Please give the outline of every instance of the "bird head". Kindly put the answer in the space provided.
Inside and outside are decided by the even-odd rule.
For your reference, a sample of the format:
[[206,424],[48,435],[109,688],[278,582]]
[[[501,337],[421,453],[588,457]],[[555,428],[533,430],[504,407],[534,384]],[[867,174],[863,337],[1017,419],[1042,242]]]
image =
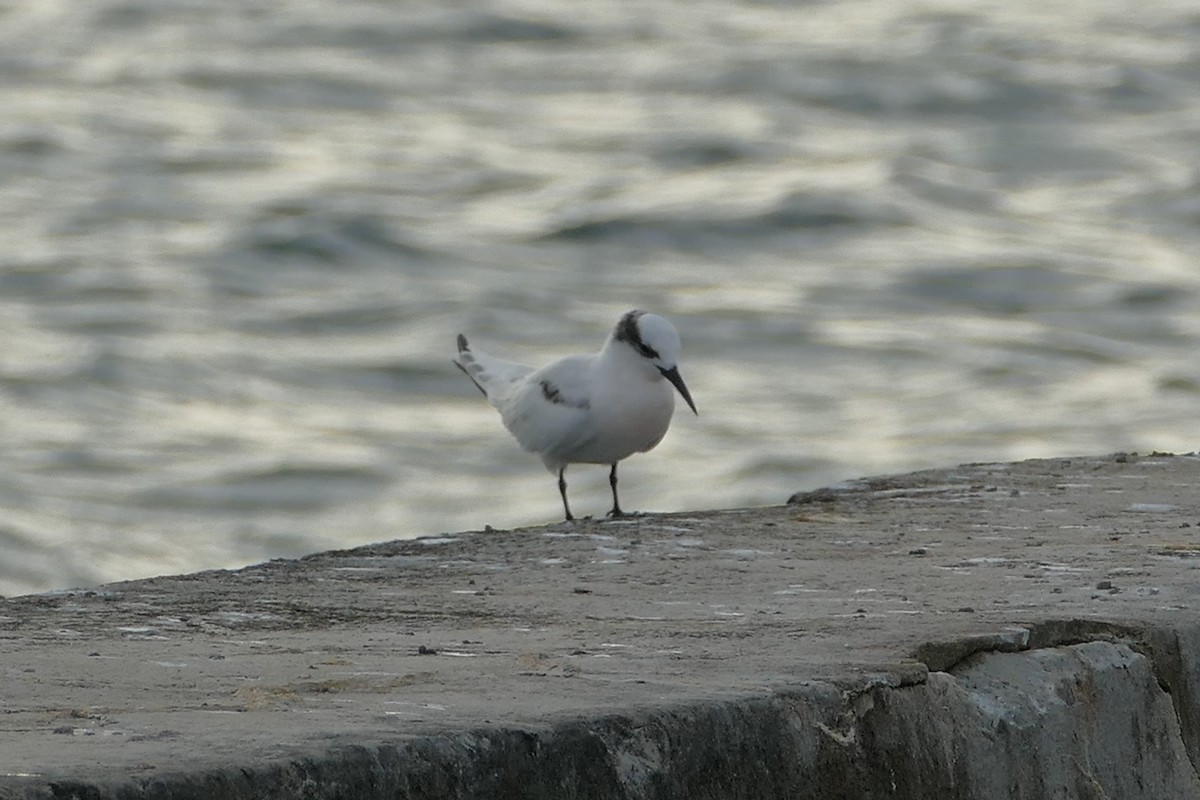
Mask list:
[[659,373],[675,387],[694,413],[699,414],[679,371],[677,363],[682,347],[679,335],[673,326],[663,317],[635,309],[624,315],[615,328],[613,337],[616,341],[625,343],[657,369]]

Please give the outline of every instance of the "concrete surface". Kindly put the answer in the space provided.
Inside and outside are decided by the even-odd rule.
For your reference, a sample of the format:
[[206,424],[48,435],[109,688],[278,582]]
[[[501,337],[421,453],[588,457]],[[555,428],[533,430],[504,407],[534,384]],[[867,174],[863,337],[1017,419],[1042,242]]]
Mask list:
[[1200,458],[1154,454],[971,465],[862,481],[793,497],[788,506],[581,522],[514,531],[471,532],[384,544],[247,567],[0,601],[0,798],[962,798],[1200,798],[1200,494]]

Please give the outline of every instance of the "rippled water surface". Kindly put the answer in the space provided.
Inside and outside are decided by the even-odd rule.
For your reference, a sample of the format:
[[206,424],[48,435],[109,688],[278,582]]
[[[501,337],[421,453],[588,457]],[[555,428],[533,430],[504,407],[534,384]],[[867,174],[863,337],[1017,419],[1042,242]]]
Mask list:
[[[670,316],[685,339],[683,370],[702,416],[681,415],[661,447],[622,466],[624,506],[664,511],[782,502],[790,492],[860,475],[963,462],[1120,450],[1195,450],[1200,390],[1200,11],[1193,2],[764,2],[233,2],[218,0],[46,0],[0,6],[0,594],[248,562],[429,532],[553,521],[561,513],[553,478],[508,438],[493,411],[448,361],[459,330],[492,352],[532,363],[597,347],[622,311],[638,306]],[[607,470],[577,466],[569,474],[578,513],[607,509]]]

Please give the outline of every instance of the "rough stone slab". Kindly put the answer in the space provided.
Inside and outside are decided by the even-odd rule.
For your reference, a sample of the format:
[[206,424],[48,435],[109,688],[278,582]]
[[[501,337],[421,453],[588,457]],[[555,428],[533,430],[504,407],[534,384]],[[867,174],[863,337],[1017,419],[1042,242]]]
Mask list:
[[1200,458],[1120,455],[966,466],[856,482],[794,497],[788,506],[453,534],[384,544],[249,567],[9,599],[0,603],[0,798],[375,797],[733,798],[1048,797],[1200,798],[1194,763],[1200,759]]
[[860,726],[874,784],[894,787],[896,797],[1033,798],[1193,798],[1199,796],[1196,776],[1180,732],[1171,697],[1159,688],[1149,658],[1124,645],[1101,641],[1039,650],[979,654],[950,673],[931,673],[927,683],[910,691],[879,694]]

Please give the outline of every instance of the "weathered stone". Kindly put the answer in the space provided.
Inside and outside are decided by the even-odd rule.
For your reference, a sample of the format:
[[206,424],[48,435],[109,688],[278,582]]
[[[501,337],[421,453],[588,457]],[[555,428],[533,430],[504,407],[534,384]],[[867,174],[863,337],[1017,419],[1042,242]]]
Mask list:
[[964,466],[860,481],[779,508],[667,515],[522,530],[463,533],[328,553],[225,572],[159,578],[0,601],[0,798],[233,798],[595,798],[916,799],[1186,800],[1200,797],[1194,764],[1200,757],[1200,549],[1193,524],[1200,459],[1126,456]]

